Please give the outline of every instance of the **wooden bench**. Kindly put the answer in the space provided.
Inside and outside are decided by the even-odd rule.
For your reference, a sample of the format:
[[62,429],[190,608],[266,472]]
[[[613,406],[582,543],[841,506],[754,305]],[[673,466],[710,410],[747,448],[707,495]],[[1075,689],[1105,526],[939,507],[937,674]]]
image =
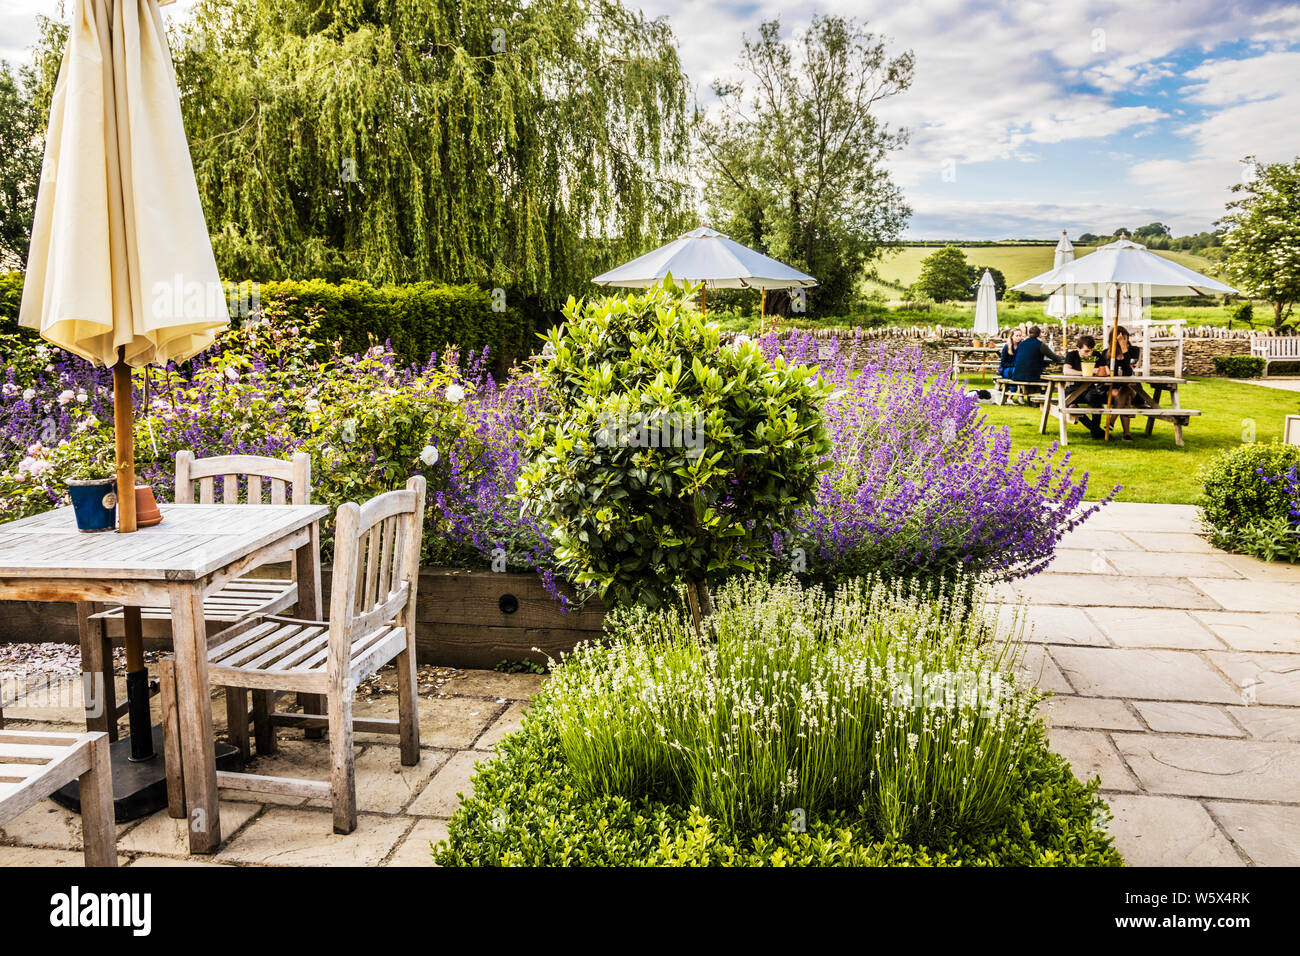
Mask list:
[[1032,401],[1035,393],[1042,392],[1044,397],[1050,389],[1050,383],[1045,381],[1034,381],[1030,382],[998,377],[994,380],[998,388],[998,405],[1005,405],[1010,394],[1009,389],[1013,387],[1020,389],[1027,399]]
[[0,824],[4,824],[75,779],[80,783],[85,862],[87,866],[113,867],[117,866],[111,771],[108,735],[102,732],[63,734],[16,730],[0,730]]
[[1300,364],[1300,336],[1286,336],[1260,335],[1251,339],[1251,355],[1264,359],[1265,365],[1263,377],[1268,378],[1269,368],[1275,362]]

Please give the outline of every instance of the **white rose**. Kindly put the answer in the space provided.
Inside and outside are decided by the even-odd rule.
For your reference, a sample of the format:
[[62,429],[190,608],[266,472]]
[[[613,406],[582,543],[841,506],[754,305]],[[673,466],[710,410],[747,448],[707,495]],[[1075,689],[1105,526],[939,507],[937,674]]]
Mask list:
[[87,402],[88,398],[87,394],[83,391],[79,391],[76,395],[76,401],[83,404]]
[[64,390],[58,395],[57,400],[60,405],[65,406],[75,400],[75,393],[70,390]]
[[23,400],[30,403],[35,398],[36,394],[35,389],[29,387],[23,391]]
[[11,396],[18,393],[18,389],[16,385],[12,383],[5,383],[0,389],[0,391],[6,396]]
[[314,398],[308,398],[305,403],[305,407],[306,411],[313,413],[319,410],[320,406],[320,401]]
[[237,382],[239,379],[239,374],[233,366],[228,366],[225,370],[225,375],[228,380],[232,382]]
[[430,444],[425,446],[422,450],[419,457],[421,462],[428,466],[432,466],[436,464],[439,459],[439,452],[435,445]]
[[465,397],[465,391],[463,387],[457,383],[453,383],[446,388],[445,396],[448,401],[455,403],[462,401]]

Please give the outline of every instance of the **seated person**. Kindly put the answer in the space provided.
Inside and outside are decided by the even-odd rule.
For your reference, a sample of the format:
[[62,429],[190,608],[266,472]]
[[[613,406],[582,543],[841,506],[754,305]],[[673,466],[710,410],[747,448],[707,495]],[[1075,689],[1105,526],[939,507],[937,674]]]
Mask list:
[[1026,382],[1041,382],[1044,367],[1050,362],[1060,363],[1064,360],[1040,340],[1041,332],[1040,326],[1034,325],[1027,330],[1026,338],[1016,346],[1012,378],[1017,381]]
[[[1131,344],[1130,337],[1125,327],[1119,326],[1115,331],[1115,335],[1118,341],[1118,352],[1127,362],[1128,374],[1134,374],[1134,369],[1140,366],[1142,354],[1141,349]],[[1136,384],[1128,387],[1133,406],[1143,408],[1154,408],[1155,404],[1141,385]]]
[[[1098,356],[1095,350],[1095,340],[1093,336],[1085,334],[1078,337],[1075,349],[1068,351],[1064,359],[1063,374],[1070,377],[1083,376],[1083,363],[1089,362],[1094,364],[1093,375],[1097,377],[1105,377],[1109,371],[1106,367],[1097,365]],[[1105,402],[1105,388],[1089,383],[1083,383],[1066,389],[1065,405],[1069,407],[1086,404],[1099,409]],[[1100,439],[1105,436],[1101,428],[1099,415],[1083,415],[1078,418],[1087,427],[1093,439]]]
[[[1023,338],[1023,333],[1018,329],[1013,329],[1008,335],[1006,341],[1002,347],[999,358],[998,377],[1005,379],[1014,379],[1015,354],[1017,347]],[[1016,386],[1010,386],[1006,387],[1008,394],[1016,392]]]
[[[1114,376],[1130,377],[1134,375],[1132,357],[1135,352],[1140,356],[1140,351],[1131,347],[1126,329],[1119,327],[1114,332],[1113,340],[1101,354],[1099,360],[1099,374],[1110,374],[1112,367]],[[1133,408],[1136,402],[1136,386],[1110,387],[1109,407],[1121,409]],[[1122,441],[1133,441],[1130,431],[1132,415],[1116,416],[1107,416],[1105,430],[1108,434],[1118,416],[1121,420],[1123,434]]]

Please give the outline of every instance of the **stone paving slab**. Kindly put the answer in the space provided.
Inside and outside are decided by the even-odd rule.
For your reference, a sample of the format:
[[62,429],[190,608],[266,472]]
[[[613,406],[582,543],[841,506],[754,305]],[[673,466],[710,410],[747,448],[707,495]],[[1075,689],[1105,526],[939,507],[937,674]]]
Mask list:
[[1300,654],[1300,614],[1279,612],[1270,613],[1262,612],[1196,611],[1191,614],[1221,641],[1233,650],[1245,651],[1280,652]]
[[[1296,582],[1277,580],[1268,581],[1230,580],[1215,578],[1195,577],[1189,579],[1191,583],[1213,599],[1223,610],[1256,612],[1265,611],[1294,613],[1297,606],[1298,586]],[[1200,608],[1206,605],[1196,604],[1187,606]]]
[[[1222,585],[1226,589],[1248,587],[1284,587],[1238,580],[1197,579],[1196,585],[1190,579],[1163,577],[1105,577],[1088,574],[1058,574],[1047,572],[1033,577],[999,585],[997,591],[1010,601],[1026,599],[1032,604],[1045,604],[1088,607],[1092,606],[1107,607],[1204,609],[1218,609],[1226,607],[1199,586],[1202,580]],[[1279,594],[1270,600],[1282,599]]]
[[1051,655],[1077,693],[1088,696],[1175,700],[1222,703],[1242,703],[1241,693],[1199,653],[1190,651],[1119,648],[1069,647],[1051,647]]
[[1196,735],[1231,737],[1246,737],[1246,733],[1229,715],[1226,709],[1208,704],[1162,701],[1138,701],[1133,704],[1148,728],[1157,732]]
[[[1117,732],[1112,735],[1119,752],[1147,792],[1192,796],[1293,803],[1300,794],[1300,744],[1267,741],[1214,739]],[[1111,788],[1103,775],[1103,785],[1109,789],[1125,789],[1122,785]]]
[[1050,728],[1059,728],[1141,731],[1145,728],[1123,700],[1073,696],[1056,694],[1040,703],[1040,710],[1048,720]]
[[1093,607],[1086,612],[1108,641],[1122,647],[1180,649],[1224,649],[1224,644],[1205,625],[1186,610],[1170,608],[1114,607]]
[[1210,811],[1219,821],[1227,833],[1256,864],[1267,866],[1300,866],[1300,807],[1214,801],[1208,804]]
[[1113,817],[1107,827],[1126,863],[1131,866],[1237,866],[1245,862],[1205,807],[1195,800],[1136,794],[1108,794],[1106,796]]
[[1079,779],[1086,780],[1098,775],[1107,790],[1138,790],[1137,782],[1129,773],[1107,734],[1095,731],[1073,730],[1051,728],[1049,734],[1052,749],[1067,758]]

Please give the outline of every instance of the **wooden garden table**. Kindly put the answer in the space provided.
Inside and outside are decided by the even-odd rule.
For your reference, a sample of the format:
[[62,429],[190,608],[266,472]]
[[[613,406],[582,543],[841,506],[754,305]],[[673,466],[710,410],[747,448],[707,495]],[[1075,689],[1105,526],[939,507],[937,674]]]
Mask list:
[[208,675],[204,597],[241,574],[292,548],[299,587],[299,616],[319,619],[321,589],[318,521],[328,513],[327,507],[311,505],[163,505],[163,523],[130,534],[78,532],[70,506],[0,525],[0,600],[92,603],[107,602],[137,606],[170,606],[175,654],[176,713],[163,701],[164,721],[178,721],[185,803],[189,816],[190,852],[213,853],[221,843],[217,778]]
[[[1091,376],[1050,374],[1043,376],[1043,380],[1050,383],[1047,397],[1043,404],[1039,433],[1046,433],[1048,419],[1054,410],[1059,420],[1059,443],[1063,446],[1068,445],[1068,419],[1082,415],[1121,416],[1142,416],[1147,418],[1145,433],[1151,435],[1157,418],[1167,419],[1173,424],[1176,446],[1184,446],[1182,429],[1192,416],[1199,416],[1201,411],[1181,408],[1178,389],[1186,380],[1178,377],[1153,375],[1109,376]],[[1098,385],[1108,388],[1130,385],[1149,385],[1154,408],[1109,409],[1072,405],[1067,401],[1083,394],[1087,390],[1076,386]],[[1166,391],[1170,397],[1170,407],[1160,407],[1161,393]]]
[[951,366],[954,380],[958,379],[962,371],[997,372],[1001,351],[1001,345],[996,346],[956,346],[951,348],[952,358]]

